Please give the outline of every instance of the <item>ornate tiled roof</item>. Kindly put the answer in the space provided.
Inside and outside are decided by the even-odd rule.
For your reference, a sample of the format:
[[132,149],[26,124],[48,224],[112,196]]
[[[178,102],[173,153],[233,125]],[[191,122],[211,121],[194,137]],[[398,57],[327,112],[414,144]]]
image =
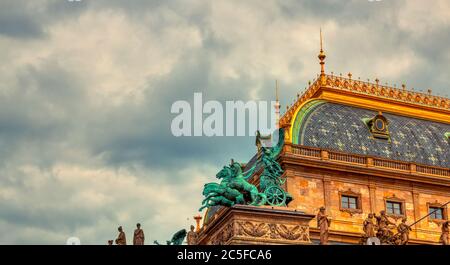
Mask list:
[[297,144],[322,148],[357,154],[383,157],[389,159],[450,168],[450,141],[446,135],[450,130],[450,124],[441,123],[387,113],[383,113],[389,123],[390,139],[375,139],[363,119],[372,118],[379,113],[376,111],[323,101],[319,101],[303,108],[310,108],[296,119],[293,126],[298,129],[293,131],[293,144]]

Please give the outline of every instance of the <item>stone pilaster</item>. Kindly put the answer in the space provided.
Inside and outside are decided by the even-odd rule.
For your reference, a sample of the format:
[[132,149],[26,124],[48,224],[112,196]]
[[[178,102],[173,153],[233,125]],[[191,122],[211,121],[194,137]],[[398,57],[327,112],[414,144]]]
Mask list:
[[370,206],[370,211],[371,213],[375,213],[377,212],[376,199],[376,188],[375,184],[371,183],[369,185]]

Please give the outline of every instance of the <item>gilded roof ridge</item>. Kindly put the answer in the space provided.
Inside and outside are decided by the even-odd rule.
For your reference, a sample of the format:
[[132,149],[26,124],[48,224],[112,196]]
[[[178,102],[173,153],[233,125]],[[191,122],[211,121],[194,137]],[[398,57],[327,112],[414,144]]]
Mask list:
[[[394,101],[429,107],[441,110],[450,110],[450,99],[440,96],[433,95],[430,93],[424,93],[406,89],[406,85],[402,85],[402,89],[386,85],[380,85],[378,78],[374,84],[372,82],[352,79],[350,73],[348,78],[340,76],[326,74],[323,76],[318,76],[308,88],[292,105],[287,107],[280,120],[280,127],[289,124],[296,110],[301,104],[307,100],[312,99],[315,93],[322,88],[326,88],[350,92],[355,94],[366,95],[377,97]],[[321,77],[325,77],[323,82],[321,82]]]

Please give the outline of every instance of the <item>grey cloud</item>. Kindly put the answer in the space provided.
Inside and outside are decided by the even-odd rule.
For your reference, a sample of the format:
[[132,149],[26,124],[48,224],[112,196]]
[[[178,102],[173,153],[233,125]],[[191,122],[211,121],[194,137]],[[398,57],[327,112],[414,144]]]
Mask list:
[[[328,71],[343,72],[352,71],[364,78],[382,77],[383,73],[373,73],[370,66],[382,60],[391,65],[400,62],[399,54],[407,50],[419,59],[409,72],[396,75],[390,82],[407,81],[409,86],[426,88],[431,85],[439,93],[448,93],[448,80],[444,77],[448,70],[448,48],[449,24],[442,23],[419,38],[415,32],[401,28],[399,14],[403,5],[415,5],[408,1],[383,1],[379,3],[364,1],[285,1],[267,2],[265,9],[259,5],[259,1],[234,3],[248,6],[262,16],[250,16],[261,29],[257,32],[247,32],[238,38],[224,35],[221,27],[213,25],[212,2],[156,1],[83,1],[79,4],[56,0],[35,2],[42,5],[34,10],[28,1],[2,1],[0,11],[0,44],[7,43],[4,38],[15,38],[24,43],[29,40],[31,49],[35,40],[46,42],[59,37],[50,34],[52,28],[73,21],[88,13],[92,16],[104,10],[115,10],[128,22],[138,28],[134,38],[143,43],[147,34],[158,37],[186,25],[199,32],[201,44],[186,47],[186,40],[180,38],[177,47],[182,51],[171,69],[160,75],[147,75],[139,101],[125,99],[120,105],[103,103],[93,95],[97,88],[56,54],[49,52],[35,64],[21,64],[14,57],[15,67],[0,69],[8,77],[11,70],[14,82],[0,84],[0,198],[7,198],[0,204],[0,222],[16,234],[3,236],[6,228],[0,230],[0,243],[59,243],[69,234],[80,233],[88,243],[102,244],[116,235],[116,225],[123,224],[130,232],[136,221],[142,222],[151,239],[164,240],[183,225],[188,225],[186,218],[196,213],[201,196],[202,181],[213,181],[215,172],[232,158],[245,163],[255,152],[254,137],[173,137],[170,131],[170,124],[174,116],[169,110],[175,100],[193,101],[193,92],[203,92],[204,100],[252,100],[251,91],[256,88],[260,100],[272,100],[274,96],[274,79],[280,80],[282,105],[290,104],[306,85],[308,80],[301,80],[304,73],[320,71],[315,53],[304,58],[309,41],[316,42],[318,36],[309,36],[299,44],[298,50],[286,51],[288,42],[297,41],[290,35],[282,35],[283,40],[272,40],[263,29],[275,23],[282,25],[306,25],[324,27]],[[96,192],[107,198],[110,192],[119,192],[124,184],[129,186],[122,197],[117,194],[98,208],[89,208],[89,201],[78,204],[69,201],[85,191]],[[219,71],[222,64],[253,51],[245,46],[264,42],[254,61],[242,61],[240,65],[232,65],[237,77],[228,79]],[[260,75],[254,76],[248,68],[263,64],[270,58],[278,58],[274,53],[289,54],[280,58],[284,73],[278,76],[271,65],[255,69],[262,69]],[[164,202],[152,201],[145,194],[134,197],[140,186],[148,191],[167,189],[174,194]],[[60,164],[81,168],[63,182],[52,175],[55,167]],[[104,178],[104,186],[94,182],[104,170],[121,177]],[[75,176],[89,169],[98,169],[98,173],[90,173],[91,179],[80,176],[81,182]],[[91,68],[93,77],[105,82],[107,77],[97,76],[96,69]],[[233,33],[236,25],[220,25]],[[35,176],[29,176],[28,166],[32,168]],[[267,48],[277,44],[281,50]],[[146,45],[129,46],[145,49]],[[159,64],[149,60],[148,65]],[[292,78],[289,82],[284,74]]]
[[[74,119],[78,119],[85,97],[84,91],[76,79],[55,62],[45,62],[40,66],[33,66],[29,65],[17,70],[16,81],[16,87],[9,93],[3,93],[0,97],[0,136],[1,134],[0,144],[3,148],[0,151],[3,163],[7,162],[9,158],[25,159],[31,162],[50,166],[63,150],[59,148],[53,150],[60,143],[66,141],[74,126]],[[37,157],[31,152],[42,150]]]
[[36,21],[31,20],[27,17],[21,17],[13,16],[6,14],[0,16],[0,34],[12,37],[28,39],[26,38],[37,38],[41,37],[45,34],[40,27],[36,25]]
[[77,3],[67,1],[51,0],[36,0],[32,1],[22,0],[3,0],[0,4],[0,34],[8,37],[22,39],[25,41],[33,39],[38,39],[47,37],[47,28],[54,22],[60,23],[66,19],[74,18],[86,10],[87,4],[88,1],[81,1]]
[[[226,163],[232,155],[238,155],[242,152],[247,155],[239,157],[244,160],[249,159],[254,150],[253,146],[253,138],[243,137],[174,137],[170,130],[172,120],[176,114],[170,114],[171,104],[178,100],[186,100],[192,104],[194,92],[204,92],[204,102],[208,100],[246,100],[245,81],[220,83],[211,72],[210,62],[206,61],[198,53],[183,59],[170,74],[154,81],[148,85],[154,88],[145,94],[145,103],[137,106],[130,104],[111,111],[99,120],[95,120],[87,127],[92,128],[90,137],[92,141],[91,146],[94,154],[102,155],[113,165],[120,165],[135,161],[139,161],[149,166],[164,167],[183,167],[186,163],[201,160],[205,163]],[[250,151],[246,148],[240,150],[242,146],[250,147]],[[211,154],[205,157],[206,153]]]

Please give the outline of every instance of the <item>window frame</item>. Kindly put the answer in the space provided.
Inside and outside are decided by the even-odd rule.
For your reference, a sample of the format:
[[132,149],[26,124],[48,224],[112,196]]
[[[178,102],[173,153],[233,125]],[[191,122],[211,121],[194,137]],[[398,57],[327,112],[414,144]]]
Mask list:
[[[406,211],[405,204],[405,200],[395,197],[388,197],[384,198],[384,203],[386,215],[395,219],[406,217]],[[388,203],[395,203],[400,204],[400,209],[401,213],[400,214],[390,213],[388,211],[388,206],[387,208]]]
[[[356,213],[362,213],[362,197],[360,193],[357,193],[350,190],[346,191],[339,191],[339,207],[340,211],[351,213],[349,214],[352,215]],[[356,199],[356,208],[346,208],[342,206],[343,197],[352,197]]]
[[430,212],[430,208],[441,208],[442,210],[442,219],[436,219],[431,217],[431,215],[428,216],[428,220],[429,222],[442,223],[447,221],[448,219],[448,215],[447,206],[442,207],[443,204],[436,202],[433,203],[427,202],[427,214],[431,213]]

